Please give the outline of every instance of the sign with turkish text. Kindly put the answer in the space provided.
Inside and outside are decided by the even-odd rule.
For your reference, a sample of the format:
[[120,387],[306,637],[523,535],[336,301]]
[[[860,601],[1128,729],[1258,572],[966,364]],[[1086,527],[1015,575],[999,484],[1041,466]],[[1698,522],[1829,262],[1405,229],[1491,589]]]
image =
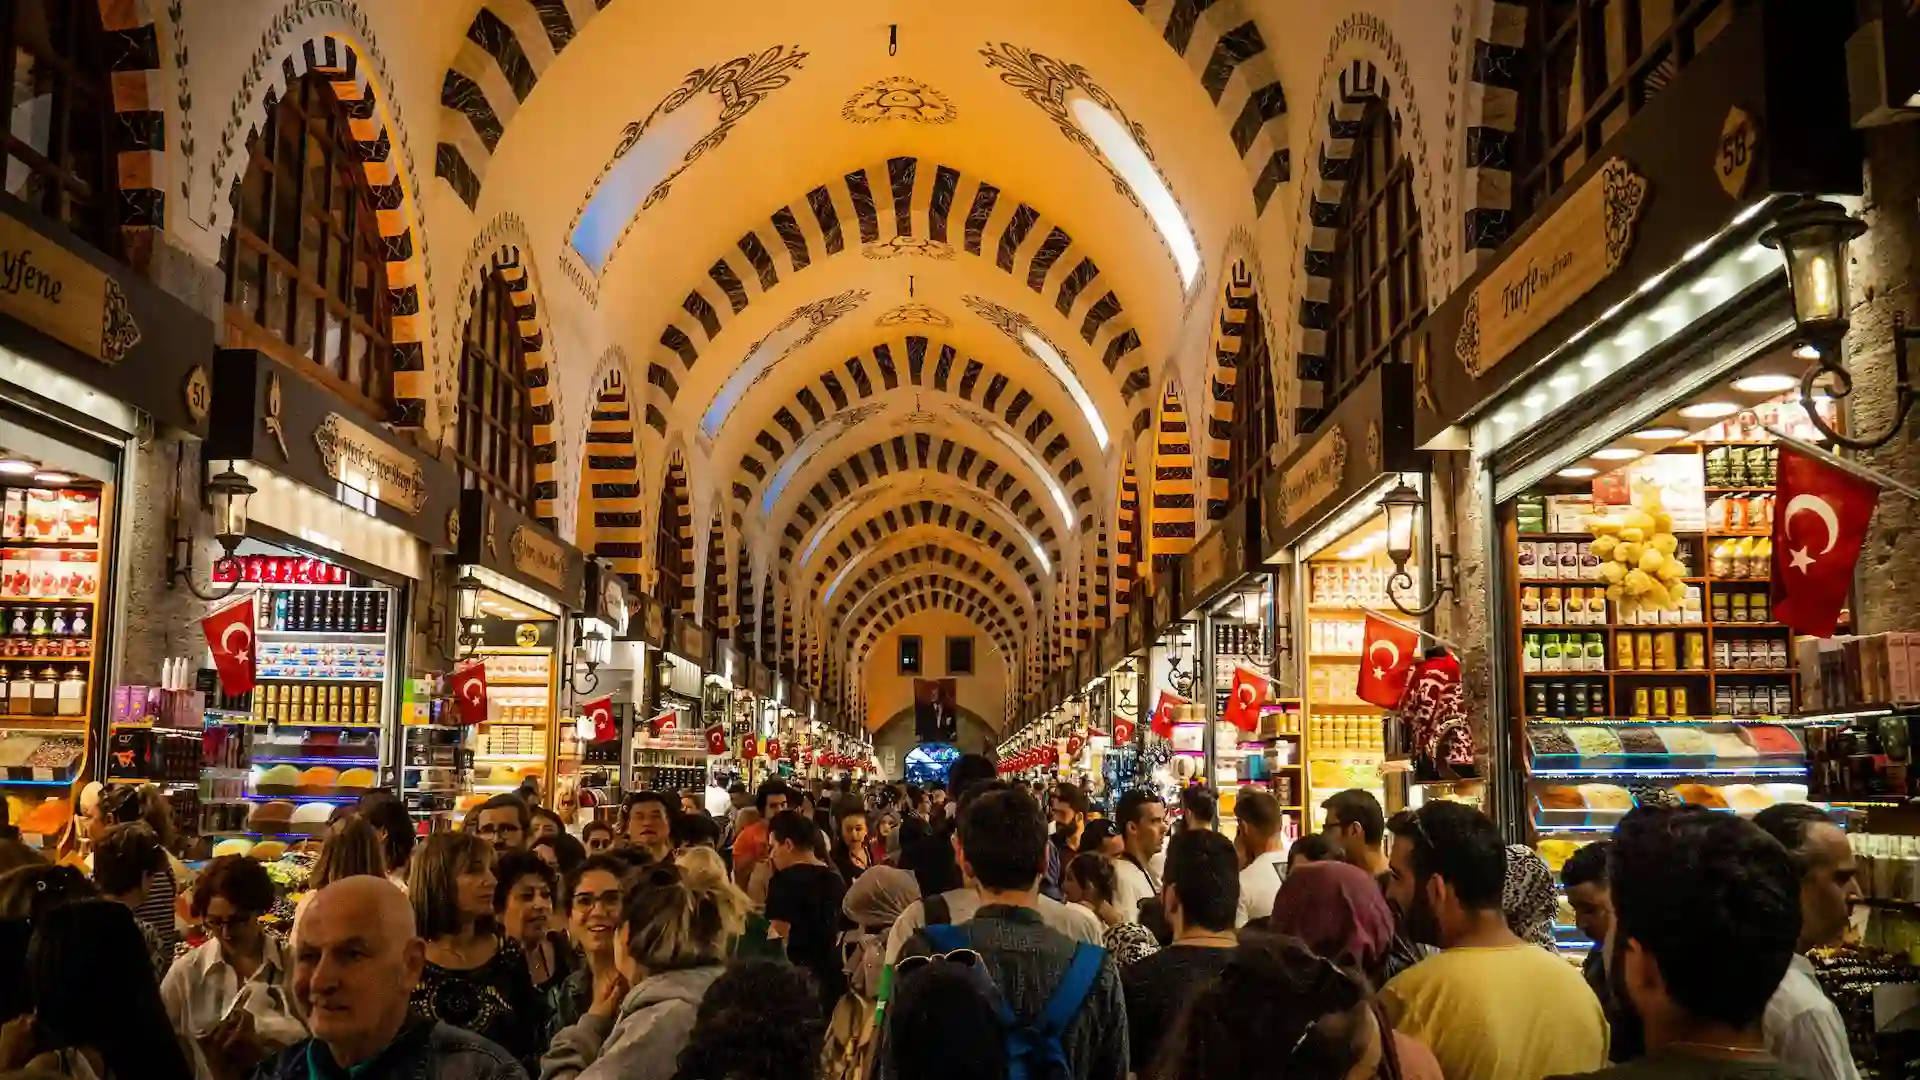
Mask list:
[[0,310],[108,365],[115,365],[140,341],[142,335],[121,285],[111,277],[14,218],[0,216]]
[[1343,427],[1334,426],[1326,439],[1322,440],[1287,469],[1280,494],[1281,527],[1290,526],[1311,510],[1339,491],[1345,476],[1348,447]]
[[515,528],[509,539],[509,549],[515,565],[522,573],[558,588],[565,582],[566,560],[563,548],[560,544],[523,524]]
[[1455,342],[1455,354],[1473,376],[1481,376],[1614,272],[1634,245],[1638,219],[1647,200],[1647,180],[1619,158],[1607,162],[1474,288]]
[[418,514],[427,499],[427,484],[424,469],[416,459],[337,413],[332,413],[314,430],[314,438],[325,470],[335,481],[409,514]]

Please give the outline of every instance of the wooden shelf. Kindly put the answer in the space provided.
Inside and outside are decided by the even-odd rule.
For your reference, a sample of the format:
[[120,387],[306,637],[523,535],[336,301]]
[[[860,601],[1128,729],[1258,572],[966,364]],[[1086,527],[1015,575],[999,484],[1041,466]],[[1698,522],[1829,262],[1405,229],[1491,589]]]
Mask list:
[[0,540],[0,546],[51,549],[72,549],[97,550],[102,544],[101,538],[71,539],[60,539],[13,537]]
[[1776,485],[1768,484],[1727,487],[1707,487],[1703,489],[1704,493],[1709,495],[1720,494],[1747,493],[1768,493],[1776,491]]

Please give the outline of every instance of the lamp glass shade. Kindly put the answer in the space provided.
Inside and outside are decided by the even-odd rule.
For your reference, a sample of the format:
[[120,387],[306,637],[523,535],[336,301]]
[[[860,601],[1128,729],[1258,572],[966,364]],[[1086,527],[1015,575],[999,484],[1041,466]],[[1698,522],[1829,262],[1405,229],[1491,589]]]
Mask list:
[[481,582],[470,573],[457,580],[455,585],[458,596],[459,616],[463,622],[470,623],[478,620]]
[[215,537],[230,553],[246,535],[248,520],[248,499],[256,490],[243,475],[230,468],[209,479],[208,488],[209,501],[214,521]]
[[1835,228],[1820,226],[1800,231],[1784,246],[1789,280],[1796,320],[1803,329],[1815,330],[1846,323],[1848,315],[1848,266],[1846,238]]
[[1397,570],[1404,568],[1412,557],[1417,516],[1422,504],[1418,493],[1402,482],[1381,498],[1381,504],[1387,518],[1387,552]]

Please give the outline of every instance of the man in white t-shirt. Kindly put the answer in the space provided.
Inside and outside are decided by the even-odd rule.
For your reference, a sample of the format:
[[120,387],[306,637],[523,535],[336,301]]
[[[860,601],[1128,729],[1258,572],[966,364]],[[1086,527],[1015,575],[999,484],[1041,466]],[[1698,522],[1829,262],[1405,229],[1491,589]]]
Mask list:
[[1802,803],[1781,803],[1754,816],[1754,823],[1782,843],[1801,875],[1800,892],[1801,923],[1797,950],[1765,1010],[1763,1028],[1767,1048],[1781,1063],[1814,1080],[1857,1080],[1858,1075],[1841,1015],[1816,980],[1814,968],[1804,955],[1808,950],[1837,944],[1843,939],[1853,902],[1860,898],[1857,864],[1846,835],[1821,808]]
[[1250,790],[1239,793],[1234,811],[1238,826],[1234,842],[1242,868],[1239,876],[1240,892],[1236,926],[1244,926],[1249,920],[1266,918],[1271,914],[1275,898],[1285,875],[1284,839],[1281,833],[1282,818],[1277,800],[1265,791]]
[[1121,832],[1124,848],[1120,857],[1114,861],[1116,876],[1115,905],[1127,921],[1138,921],[1140,903],[1160,896],[1160,882],[1150,869],[1156,856],[1161,852],[1167,831],[1165,807],[1159,795],[1151,790],[1137,789],[1123,794],[1116,808],[1115,821]]

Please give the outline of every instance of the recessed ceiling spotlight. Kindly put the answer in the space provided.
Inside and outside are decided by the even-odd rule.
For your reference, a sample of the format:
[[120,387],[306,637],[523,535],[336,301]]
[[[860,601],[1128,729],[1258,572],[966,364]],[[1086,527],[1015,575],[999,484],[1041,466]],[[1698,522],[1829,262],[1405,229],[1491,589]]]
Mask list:
[[1517,422],[1517,418],[1511,410],[1504,410],[1492,416],[1492,422],[1502,426],[1511,426]]
[[1673,427],[1650,427],[1633,433],[1632,437],[1652,441],[1659,441],[1680,438],[1688,434],[1685,429]]
[[1820,351],[1811,344],[1801,344],[1794,349],[1792,355],[1796,358],[1808,361],[1816,361],[1820,359]]
[[1598,470],[1591,467],[1578,466],[1561,469],[1557,473],[1560,477],[1579,479],[1589,478],[1597,475]]
[[1744,393],[1779,393],[1793,388],[1799,385],[1800,379],[1794,376],[1785,374],[1762,374],[1740,378],[1731,384],[1734,390]]
[[36,465],[30,462],[18,459],[0,460],[0,474],[15,475],[24,475],[32,473],[37,469]]
[[1538,409],[1544,406],[1547,402],[1547,396],[1543,393],[1536,392],[1523,398],[1522,405],[1530,409]]
[[65,484],[73,482],[74,477],[66,473],[51,471],[35,472],[33,478],[37,483],[52,484]]
[[1637,449],[1624,447],[1609,447],[1595,451],[1592,456],[1599,460],[1620,461],[1630,460],[1643,456],[1643,452]]
[[1678,414],[1689,419],[1714,419],[1731,415],[1739,411],[1740,406],[1734,403],[1715,401],[1706,401],[1682,407]]

